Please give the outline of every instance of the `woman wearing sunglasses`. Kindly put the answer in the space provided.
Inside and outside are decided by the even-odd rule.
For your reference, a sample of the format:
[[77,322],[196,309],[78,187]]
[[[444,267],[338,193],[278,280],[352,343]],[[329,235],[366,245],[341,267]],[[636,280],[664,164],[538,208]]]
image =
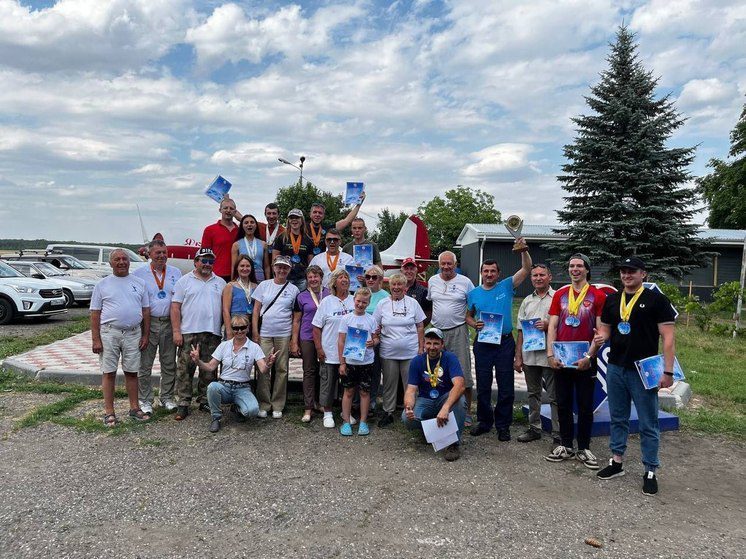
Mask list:
[[407,279],[400,273],[396,273],[389,278],[390,295],[379,302],[373,314],[381,330],[380,337],[380,352],[382,360],[383,392],[383,406],[384,414],[378,423],[378,427],[384,427],[393,423],[396,406],[397,389],[400,377],[406,389],[410,360],[424,351],[424,326],[425,314],[417,301],[406,295]]
[[232,317],[230,325],[234,335],[232,339],[222,342],[213,353],[210,361],[206,363],[199,359],[200,353],[199,344],[192,346],[189,354],[193,362],[202,370],[212,373],[222,364],[222,371],[217,381],[210,382],[207,389],[207,398],[212,418],[209,431],[215,433],[221,429],[222,404],[229,403],[234,404],[240,420],[256,417],[259,411],[259,405],[250,387],[251,373],[255,363],[262,374],[267,374],[275,360],[277,353],[270,353],[266,359],[260,347],[247,337],[250,320],[245,314]]

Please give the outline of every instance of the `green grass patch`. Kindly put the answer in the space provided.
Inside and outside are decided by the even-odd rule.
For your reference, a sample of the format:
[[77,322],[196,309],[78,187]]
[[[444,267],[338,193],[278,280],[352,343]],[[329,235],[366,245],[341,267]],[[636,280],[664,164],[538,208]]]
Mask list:
[[14,428],[19,429],[36,426],[40,423],[56,418],[61,414],[71,410],[84,401],[91,399],[90,393],[77,393],[69,396],[57,402],[36,408],[16,423]]
[[90,321],[88,316],[82,316],[74,318],[66,324],[51,328],[33,336],[25,337],[0,336],[0,360],[9,356],[23,353],[37,346],[44,345],[84,332],[90,328]]

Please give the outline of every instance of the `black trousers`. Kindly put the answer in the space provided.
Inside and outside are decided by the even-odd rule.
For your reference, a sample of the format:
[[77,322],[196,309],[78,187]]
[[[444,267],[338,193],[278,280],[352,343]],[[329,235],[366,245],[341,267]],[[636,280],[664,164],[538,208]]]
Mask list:
[[592,359],[590,369],[583,371],[571,368],[564,368],[554,373],[555,385],[561,441],[563,446],[573,449],[573,442],[575,433],[573,417],[574,405],[577,404],[577,444],[578,450],[589,449],[593,419],[593,398],[597,367],[596,359]]

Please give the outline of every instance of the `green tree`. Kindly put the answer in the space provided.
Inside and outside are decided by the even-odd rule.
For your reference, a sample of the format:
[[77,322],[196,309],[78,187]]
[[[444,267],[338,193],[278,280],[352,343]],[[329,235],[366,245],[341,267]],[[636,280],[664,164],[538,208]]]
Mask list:
[[380,250],[384,250],[390,247],[394,242],[402,226],[408,217],[409,214],[401,210],[397,215],[386,208],[378,213],[378,224],[375,231],[371,236],[372,240],[379,246]]
[[281,223],[285,223],[288,212],[292,209],[297,208],[303,211],[306,221],[309,221],[309,213],[312,203],[321,202],[326,209],[324,222],[336,222],[346,215],[343,211],[342,195],[336,195],[327,191],[321,191],[309,181],[305,181],[303,186],[299,182],[279,189],[277,193],[276,202],[279,208]]
[[428,202],[420,205],[417,212],[427,225],[431,249],[431,254],[433,258],[445,250],[452,250],[457,238],[466,223],[500,223],[502,214],[494,208],[494,197],[486,192],[460,185],[453,189],[449,190],[444,194],[444,198],[437,196]]
[[707,165],[713,169],[712,174],[696,179],[699,189],[709,206],[708,224],[714,228],[725,228],[742,229],[746,228],[746,105],[745,103],[738,123],[730,134],[731,144],[729,156],[734,159],[729,163],[716,158],[711,159]]
[[587,254],[594,263],[617,263],[622,257],[633,253],[644,259],[652,271],[679,278],[692,268],[702,265],[711,254],[703,251],[704,244],[697,236],[697,225],[692,222],[698,198],[696,191],[685,184],[691,177],[687,169],[693,159],[695,147],[667,148],[667,140],[685,121],[674,108],[668,95],[656,100],[655,93],[657,81],[639,62],[633,35],[624,27],[620,27],[607,59],[609,66],[601,75],[600,83],[592,87],[586,102],[595,114],[578,116],[572,120],[578,128],[574,142],[564,147],[564,155],[568,161],[562,168],[564,174],[557,178],[566,192],[564,209],[557,212],[563,227],[556,230],[567,235],[567,240],[558,245],[564,256],[579,251]]

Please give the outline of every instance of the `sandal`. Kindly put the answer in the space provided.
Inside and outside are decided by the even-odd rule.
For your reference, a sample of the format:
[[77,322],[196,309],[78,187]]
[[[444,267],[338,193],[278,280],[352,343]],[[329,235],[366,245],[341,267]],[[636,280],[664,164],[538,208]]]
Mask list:
[[138,408],[137,409],[133,409],[129,411],[129,418],[136,421],[144,422],[150,420],[152,416],[152,414],[145,412]]
[[115,414],[111,413],[113,414],[105,414],[103,419],[103,423],[105,427],[110,428],[117,426],[119,422],[116,417]]

